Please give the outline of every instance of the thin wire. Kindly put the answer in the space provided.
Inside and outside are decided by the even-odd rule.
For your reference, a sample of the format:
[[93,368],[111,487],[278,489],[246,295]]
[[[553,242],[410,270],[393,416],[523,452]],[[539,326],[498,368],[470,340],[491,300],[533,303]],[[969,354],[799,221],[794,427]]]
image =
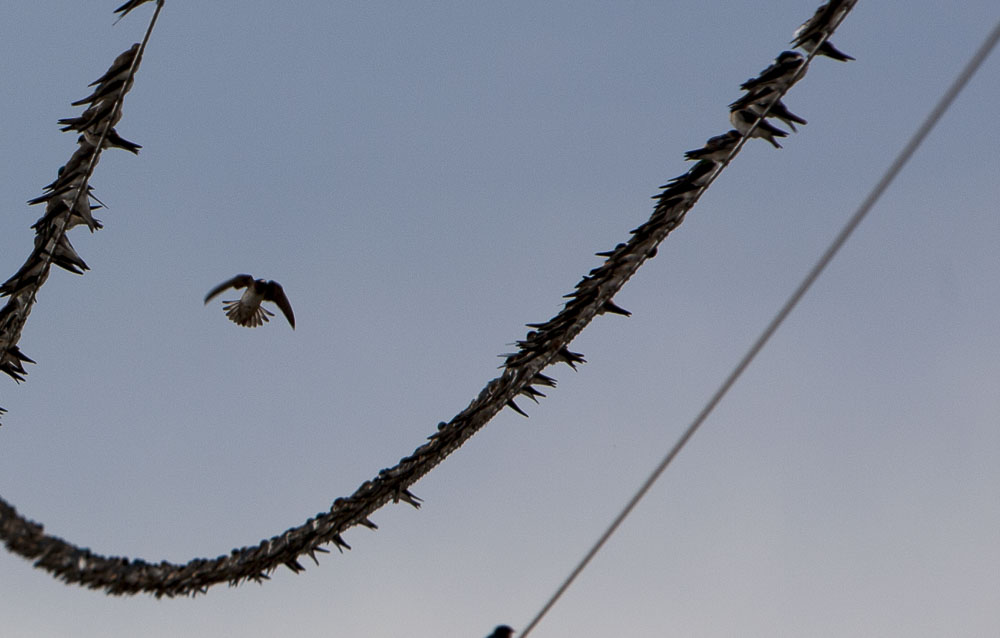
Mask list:
[[[130,89],[137,67],[141,59],[163,5],[163,0],[157,0],[156,8],[148,26],[141,44],[129,67],[127,75],[121,87],[96,145],[95,150],[87,164],[83,179],[77,187],[68,212],[57,219],[54,224],[55,232],[55,238],[56,243],[65,234],[69,216],[78,205],[82,197],[86,200],[89,195],[87,188],[97,164],[98,160],[104,149],[104,143],[110,131],[113,127],[111,123],[116,115],[120,112],[123,106],[124,97]],[[31,291],[25,306],[29,308],[34,305],[40,288],[44,284],[45,279],[40,278]],[[53,253],[45,250],[41,256],[42,269],[46,272],[52,262]],[[26,313],[21,320],[21,328],[15,333],[19,335],[27,319]],[[13,344],[8,340],[4,347],[8,347]]]
[[781,325],[889,186],[995,47],[1000,37],[1000,22],[999,20],[972,58],[966,65],[866,198],[813,267],[690,425],[624,508],[541,610],[519,635],[524,638],[542,619],[583,570],[658,479]]

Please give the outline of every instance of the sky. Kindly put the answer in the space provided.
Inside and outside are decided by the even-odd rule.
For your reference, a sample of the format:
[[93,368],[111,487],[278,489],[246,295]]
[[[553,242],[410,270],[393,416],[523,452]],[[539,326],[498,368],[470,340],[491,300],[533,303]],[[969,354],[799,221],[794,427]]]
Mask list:
[[[73,230],[69,238],[92,269],[82,277],[56,269],[41,291],[19,345],[35,364],[23,385],[0,379],[0,494],[48,532],[100,553],[178,562],[224,554],[299,524],[409,453],[476,396],[529,323],[549,319],[581,276],[650,214],[657,186],[688,169],[682,154],[729,128],[727,105],[741,95],[738,85],[768,65],[819,2],[349,2],[185,2],[167,0],[117,130],[144,147],[139,156],[108,150],[90,182],[105,203],[102,231]],[[979,636],[1000,634],[1000,392],[1000,283],[996,97],[1000,92],[1000,58],[994,54],[794,314],[597,558],[533,632],[533,636]],[[560,382],[539,405],[521,402],[530,419],[506,410],[413,488],[424,506],[389,505],[372,517],[380,530],[353,529],[344,536],[352,551],[326,555],[300,575],[279,569],[265,585],[217,586],[195,599],[116,598],[61,583],[17,556],[0,552],[0,606],[5,636],[486,636],[498,623],[524,628],[689,423],[876,181],[999,17],[993,1],[884,3],[861,0],[832,40],[857,62],[818,59],[784,102],[809,122],[778,149],[753,139],[616,299],[633,317],[599,316],[571,346],[589,361],[575,373],[563,364],[545,371]],[[75,136],[56,127],[117,55],[141,38],[154,6],[142,6],[112,28],[114,1],[6,3],[0,13],[4,169],[1,173],[0,267],[6,279],[29,255],[38,208],[27,206],[75,149]],[[243,272],[282,282],[296,314],[295,331],[279,317],[252,331],[228,322],[218,300],[202,305],[210,287]]]

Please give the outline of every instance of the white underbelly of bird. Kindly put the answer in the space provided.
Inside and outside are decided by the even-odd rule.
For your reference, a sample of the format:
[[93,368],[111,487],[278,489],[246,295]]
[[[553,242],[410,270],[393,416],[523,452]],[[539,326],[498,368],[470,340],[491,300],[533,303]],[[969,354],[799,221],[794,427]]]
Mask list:
[[224,301],[224,310],[229,318],[239,325],[247,327],[255,327],[260,326],[269,321],[269,317],[275,315],[262,307],[263,295],[255,292],[252,287],[245,291],[239,300]]
[[246,289],[238,300],[224,301],[224,310],[228,318],[236,324],[246,327],[258,327],[269,321],[269,317],[276,316],[261,305],[265,301],[275,303],[288,321],[291,327],[295,329],[295,318],[290,304],[280,284],[272,280],[256,279],[247,274],[240,274],[216,286],[205,297],[206,304],[214,297],[229,288]]

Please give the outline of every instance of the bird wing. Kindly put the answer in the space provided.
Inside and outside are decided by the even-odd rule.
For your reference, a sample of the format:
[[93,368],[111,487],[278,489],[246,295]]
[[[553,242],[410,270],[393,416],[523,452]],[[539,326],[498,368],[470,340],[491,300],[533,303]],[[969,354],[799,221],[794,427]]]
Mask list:
[[252,276],[248,274],[240,274],[220,284],[211,290],[206,296],[204,301],[206,305],[211,299],[225,290],[231,287],[238,289],[243,288],[251,284],[254,280]]
[[294,313],[281,285],[272,280],[267,283],[266,289],[264,295],[264,300],[271,301],[277,305],[288,321],[294,330],[295,324]]
[[95,86],[113,78],[117,75],[125,71],[130,67],[135,55],[136,55],[141,44],[135,43],[132,47],[118,56],[106,72],[99,78],[87,86]]
[[114,13],[122,13],[122,18],[126,15],[132,10],[150,0],[129,0],[114,10]]

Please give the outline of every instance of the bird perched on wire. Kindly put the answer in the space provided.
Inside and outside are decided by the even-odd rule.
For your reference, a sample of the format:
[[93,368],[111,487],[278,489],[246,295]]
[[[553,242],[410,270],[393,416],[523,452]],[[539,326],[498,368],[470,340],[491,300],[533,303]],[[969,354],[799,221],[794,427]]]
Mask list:
[[[99,78],[87,86],[94,86],[125,78],[140,48],[140,43],[136,42],[129,49],[116,57],[107,71]],[[118,9],[124,9],[124,6]]]
[[741,137],[738,131],[734,130],[730,130],[724,134],[712,137],[707,140],[704,147],[686,152],[684,157],[688,160],[711,160],[716,162],[720,162],[726,159],[739,141]]
[[796,131],[795,124],[806,125],[807,121],[791,112],[778,97],[778,90],[768,85],[753,90],[729,105],[731,111],[737,109],[747,108],[757,115],[763,113],[764,109],[769,107],[767,117],[779,119],[790,127],[792,131]]
[[[792,43],[796,47],[800,47],[810,53],[814,50],[822,37],[827,34],[835,21],[854,3],[843,0],[831,0],[818,8],[813,16],[799,27],[794,33]],[[856,59],[838,50],[831,42],[827,41],[819,46],[818,55],[823,55],[839,61],[846,61]]]
[[514,632],[512,628],[506,625],[501,625],[496,627],[493,633],[486,638],[511,638]]
[[[126,16],[131,11],[141,5],[152,0],[129,0],[114,10],[114,13],[122,13],[115,22],[115,24]],[[158,4],[162,3],[162,0],[156,0]]]
[[757,77],[749,79],[740,85],[740,89],[749,91],[764,86],[772,86],[776,88],[786,88],[791,79],[798,73],[801,66],[804,62],[804,57],[799,53],[792,51],[782,51],[772,64],[762,71]]
[[[828,40],[820,44],[817,54],[828,57],[835,60],[844,62],[855,60],[855,58],[845,53],[838,49]],[[797,45],[809,53],[814,50],[821,36],[817,34],[804,39]]]
[[[757,121],[759,116],[749,109],[733,109],[730,114],[730,121],[737,131],[742,134],[746,134],[750,129],[753,123]],[[786,132],[773,126],[765,120],[761,120],[757,125],[750,137],[764,138],[776,148],[782,148],[780,144],[775,140],[775,137],[784,137],[788,135]]]
[[269,321],[269,316],[275,315],[261,306],[263,300],[275,303],[286,318],[293,329],[295,328],[295,318],[290,304],[280,284],[262,279],[256,279],[248,274],[239,274],[213,288],[205,297],[205,305],[214,297],[230,287],[236,289],[247,288],[239,300],[223,301],[227,317],[236,324],[247,327],[257,327]]
[[825,34],[833,24],[856,1],[832,0],[820,6],[810,18],[795,30],[793,43],[798,46],[801,40],[818,34]]

